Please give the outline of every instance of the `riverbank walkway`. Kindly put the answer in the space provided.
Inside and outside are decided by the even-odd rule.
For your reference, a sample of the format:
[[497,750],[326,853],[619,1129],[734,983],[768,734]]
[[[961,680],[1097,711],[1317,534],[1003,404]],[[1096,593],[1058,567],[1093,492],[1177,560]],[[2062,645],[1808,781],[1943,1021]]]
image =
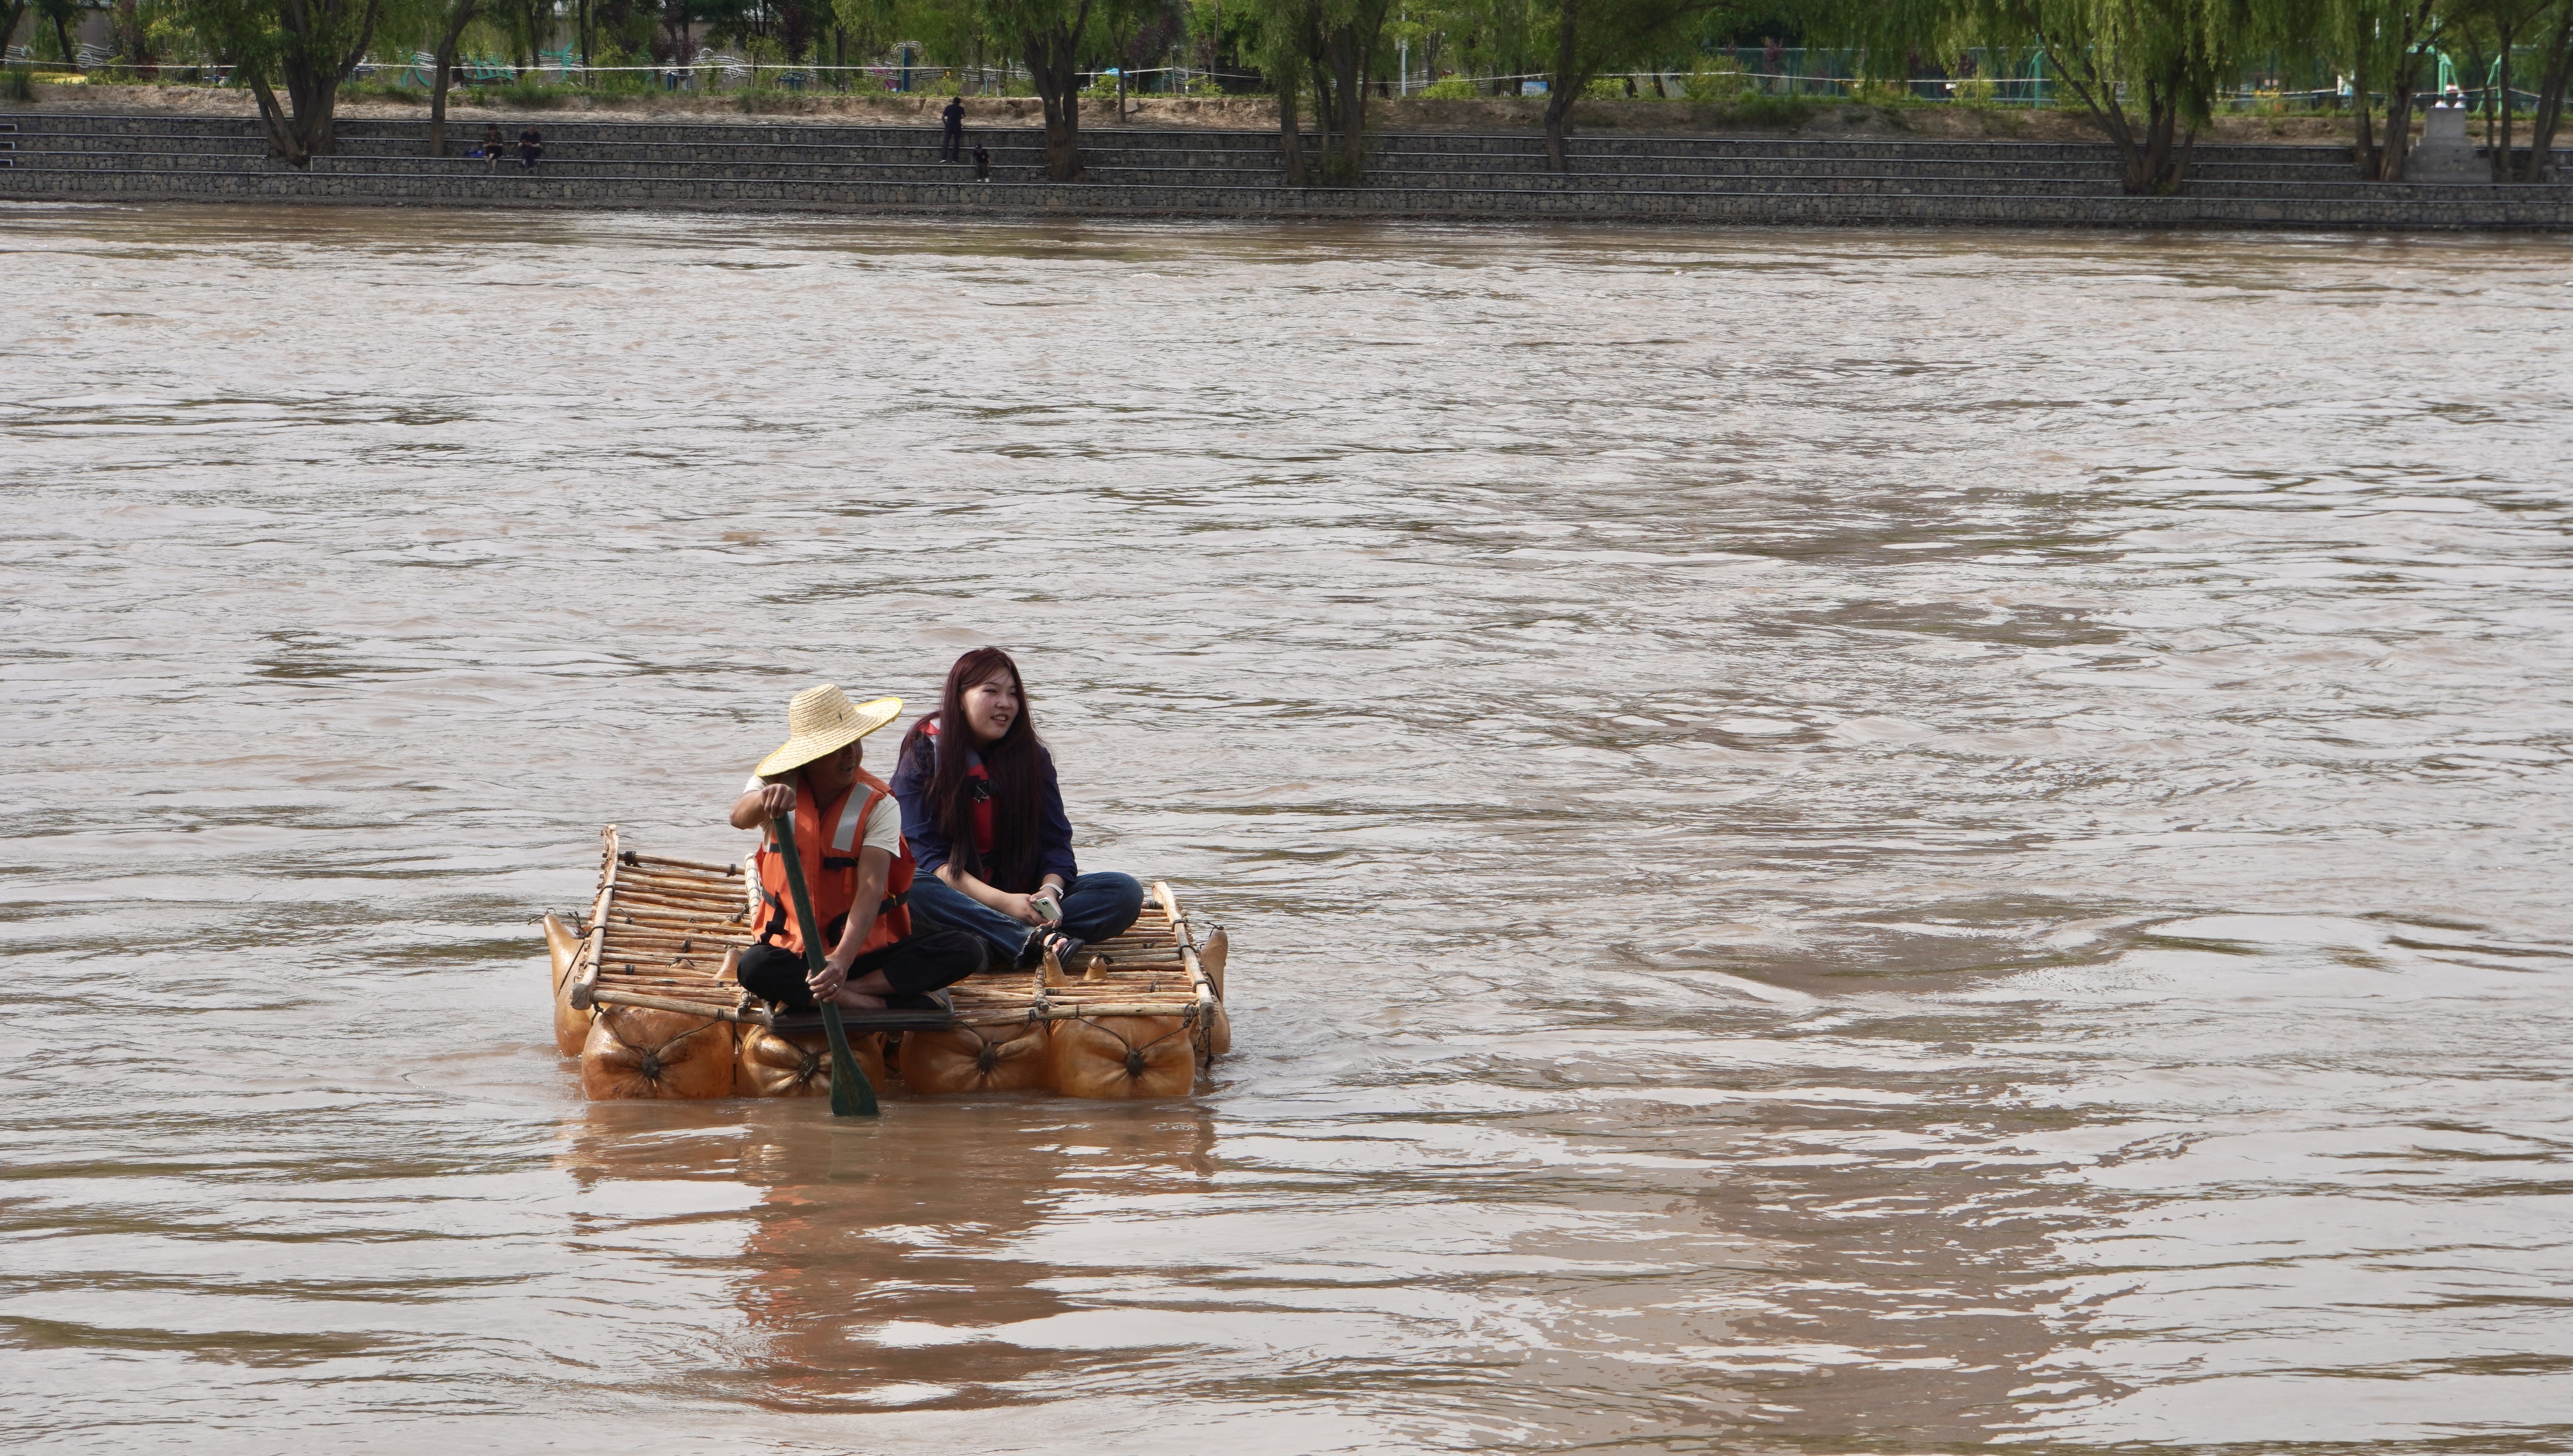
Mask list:
[[[1393,133],[1369,138],[1369,172],[1360,187],[1286,187],[1275,133],[1112,128],[1084,133],[1088,181],[1054,184],[1041,174],[1042,134],[1033,128],[970,128],[993,151],[994,180],[976,183],[969,166],[941,163],[937,127],[512,118],[504,130],[537,125],[547,149],[537,169],[426,155],[427,121],[344,119],[340,152],[299,170],[271,159],[255,118],[0,111],[0,200],[27,202],[280,202],[427,207],[828,212],[988,216],[1559,221],[1781,225],[2311,229],[2377,231],[2573,230],[2573,185],[2381,184],[2355,181],[2347,148],[2292,145],[2200,146],[2187,190],[2175,197],[2123,197],[2115,153],[2103,144],[1610,135],[1576,137],[1573,176],[1549,173],[1538,136]],[[449,150],[469,151],[483,117],[449,123]]]

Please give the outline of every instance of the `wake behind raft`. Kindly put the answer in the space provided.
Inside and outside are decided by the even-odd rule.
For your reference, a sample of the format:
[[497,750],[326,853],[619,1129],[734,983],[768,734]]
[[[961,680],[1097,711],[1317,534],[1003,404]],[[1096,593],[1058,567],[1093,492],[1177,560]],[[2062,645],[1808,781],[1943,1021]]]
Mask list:
[[[748,944],[755,889],[738,864],[711,864],[647,855],[621,846],[617,826],[606,826],[598,887],[585,926],[542,917],[551,957],[554,1034],[562,1055],[579,1058],[583,1091],[592,1099],[829,1096],[830,1053],[818,1014],[783,1014],[737,984],[734,967]],[[1086,949],[1080,968],[1064,968],[1051,953],[1035,971],[985,972],[948,988],[955,1011],[842,1012],[854,1061],[875,1087],[925,1094],[1041,1090],[1092,1098],[1170,1097],[1192,1093],[1200,1072],[1231,1049],[1230,1026],[1223,999],[1227,936],[1219,926],[1200,934],[1167,884],[1156,883],[1138,923],[1116,939]]]

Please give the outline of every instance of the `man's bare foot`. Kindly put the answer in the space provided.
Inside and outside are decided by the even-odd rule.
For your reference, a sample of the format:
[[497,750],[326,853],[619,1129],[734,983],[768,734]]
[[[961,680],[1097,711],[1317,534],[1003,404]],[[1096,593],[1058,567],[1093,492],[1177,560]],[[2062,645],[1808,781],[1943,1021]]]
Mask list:
[[855,1011],[882,1011],[888,1006],[884,998],[856,991],[844,986],[832,999],[833,1004],[844,1010]]

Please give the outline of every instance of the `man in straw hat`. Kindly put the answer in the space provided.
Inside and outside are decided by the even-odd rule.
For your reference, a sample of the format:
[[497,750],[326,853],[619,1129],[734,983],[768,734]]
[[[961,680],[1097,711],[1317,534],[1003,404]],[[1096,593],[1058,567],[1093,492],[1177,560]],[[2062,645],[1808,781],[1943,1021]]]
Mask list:
[[898,717],[902,702],[889,696],[856,706],[836,686],[825,684],[802,690],[789,703],[789,740],[759,764],[729,813],[732,826],[747,830],[790,815],[796,849],[826,951],[822,972],[809,975],[781,846],[771,834],[752,858],[762,900],[752,928],[757,943],[743,952],[736,969],[741,986],[792,1011],[810,1011],[821,998],[852,1011],[941,1008],[946,1000],[935,993],[981,969],[984,956],[981,940],[966,932],[927,926],[915,935],[907,904],[915,865],[902,833],[899,805],[888,785],[862,769],[862,739]]

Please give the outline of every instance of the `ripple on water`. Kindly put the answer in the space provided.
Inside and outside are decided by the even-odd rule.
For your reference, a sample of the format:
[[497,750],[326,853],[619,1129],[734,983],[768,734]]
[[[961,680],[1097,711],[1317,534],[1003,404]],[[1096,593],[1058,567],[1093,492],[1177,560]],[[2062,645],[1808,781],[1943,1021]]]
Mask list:
[[[2567,923],[2559,883],[2568,743],[2559,242],[913,224],[205,210],[21,210],[0,234],[12,275],[48,280],[0,319],[7,470],[5,998],[9,1104],[0,1419],[32,1441],[259,1450],[360,1429],[396,1448],[482,1437],[622,1450],[638,1428],[710,1445],[1300,1451],[1502,1446],[1916,1451],[1978,1443],[2526,1448],[2565,1440]],[[955,651],[991,639],[1021,653],[1091,861],[1174,877],[1234,931],[1238,1053],[1191,1102],[896,1101],[881,1124],[835,1125],[806,1105],[588,1105],[546,1042],[530,916],[582,903],[600,821],[679,852],[728,853],[716,816],[794,686],[819,677],[925,701]]]

